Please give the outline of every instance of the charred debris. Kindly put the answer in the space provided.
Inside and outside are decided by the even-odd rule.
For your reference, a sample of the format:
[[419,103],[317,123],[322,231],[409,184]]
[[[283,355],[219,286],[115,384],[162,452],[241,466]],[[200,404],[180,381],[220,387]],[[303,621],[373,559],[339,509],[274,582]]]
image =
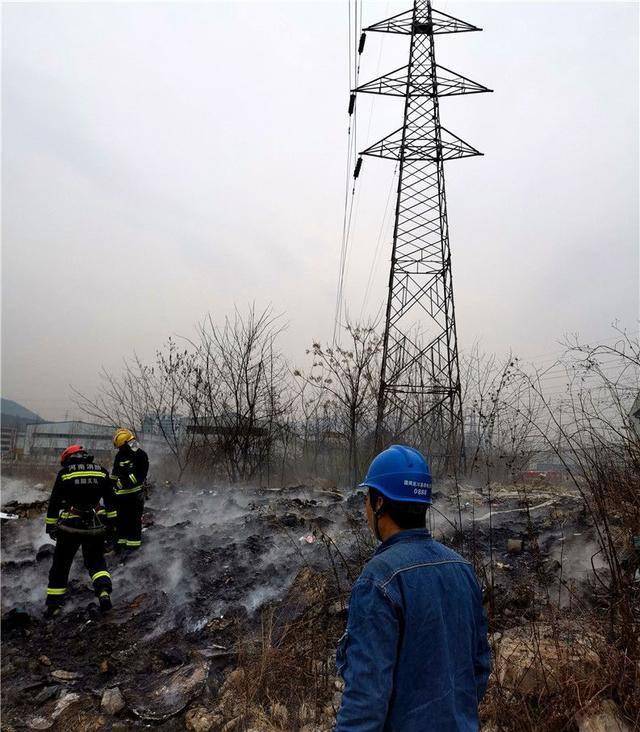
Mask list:
[[[18,518],[3,519],[3,635],[2,674],[3,730],[36,729],[123,730],[152,727],[169,730],[330,729],[340,700],[340,684],[333,665],[335,644],[344,627],[350,585],[374,546],[362,518],[362,497],[355,492],[338,490],[330,481],[315,480],[281,489],[231,486],[157,485],[144,511],[144,550],[123,563],[109,555],[114,584],[114,611],[101,617],[80,565],[72,572],[69,602],[61,619],[45,623],[41,610],[51,550],[42,529],[43,501],[2,507]],[[539,479],[525,489],[514,485],[494,486],[492,493],[469,484],[440,484],[431,525],[436,536],[473,557],[485,584],[498,666],[491,704],[498,708],[497,689],[517,689],[524,669],[526,694],[548,693],[548,678],[558,671],[543,665],[531,676],[530,633],[545,633],[547,651],[554,659],[565,657],[549,650],[561,642],[554,618],[569,619],[586,606],[604,607],[603,590],[593,580],[592,567],[602,565],[597,536],[578,492],[563,482],[553,485]],[[587,669],[602,662],[596,651],[589,651]]]

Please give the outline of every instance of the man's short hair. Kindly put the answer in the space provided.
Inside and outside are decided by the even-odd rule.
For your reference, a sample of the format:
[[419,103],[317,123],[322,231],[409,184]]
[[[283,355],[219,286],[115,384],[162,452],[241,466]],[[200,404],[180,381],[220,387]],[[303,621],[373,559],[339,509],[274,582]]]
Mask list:
[[428,505],[424,503],[399,501],[390,500],[375,488],[369,487],[369,499],[374,512],[376,506],[378,497],[383,498],[383,504],[382,513],[386,513],[401,529],[425,528],[426,524],[426,513]]

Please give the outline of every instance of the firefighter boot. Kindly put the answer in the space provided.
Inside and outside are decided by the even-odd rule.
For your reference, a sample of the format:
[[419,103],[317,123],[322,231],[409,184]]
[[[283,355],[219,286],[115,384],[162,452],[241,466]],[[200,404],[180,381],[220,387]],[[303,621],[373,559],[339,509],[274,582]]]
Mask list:
[[47,604],[44,614],[45,620],[51,620],[59,616],[61,612],[61,607],[58,605],[53,605]]
[[102,591],[99,596],[99,603],[101,612],[105,613],[109,612],[112,608],[112,604],[109,593],[106,591]]

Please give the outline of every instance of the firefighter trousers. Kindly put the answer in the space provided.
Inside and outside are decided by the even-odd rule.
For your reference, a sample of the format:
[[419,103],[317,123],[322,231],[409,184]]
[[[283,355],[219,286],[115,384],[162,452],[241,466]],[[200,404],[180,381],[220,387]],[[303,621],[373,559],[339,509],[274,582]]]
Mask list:
[[141,546],[142,530],[142,517],[144,505],[144,499],[142,491],[127,495],[117,496],[117,508],[118,512],[117,521],[117,543],[119,549],[136,549]]
[[98,598],[105,594],[110,595],[112,588],[111,576],[107,569],[104,554],[104,539],[100,536],[83,537],[77,534],[69,534],[59,529],[57,537],[53,560],[49,575],[46,604],[53,606],[61,605],[64,601],[70,569],[77,551],[81,547],[85,566],[91,578],[95,593]]

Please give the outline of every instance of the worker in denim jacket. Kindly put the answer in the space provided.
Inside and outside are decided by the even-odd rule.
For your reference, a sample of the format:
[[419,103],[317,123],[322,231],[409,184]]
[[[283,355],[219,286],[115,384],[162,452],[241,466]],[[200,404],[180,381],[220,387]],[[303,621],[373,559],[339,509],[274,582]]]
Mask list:
[[485,693],[491,664],[481,590],[471,564],[455,552],[434,540],[426,528],[426,512],[431,502],[431,474],[426,461],[418,450],[394,444],[375,458],[361,487],[367,488],[366,511],[369,526],[381,543],[352,588],[346,632],[339,643],[336,663],[345,683],[342,703],[337,717],[336,732],[445,732],[479,730],[478,705]]

